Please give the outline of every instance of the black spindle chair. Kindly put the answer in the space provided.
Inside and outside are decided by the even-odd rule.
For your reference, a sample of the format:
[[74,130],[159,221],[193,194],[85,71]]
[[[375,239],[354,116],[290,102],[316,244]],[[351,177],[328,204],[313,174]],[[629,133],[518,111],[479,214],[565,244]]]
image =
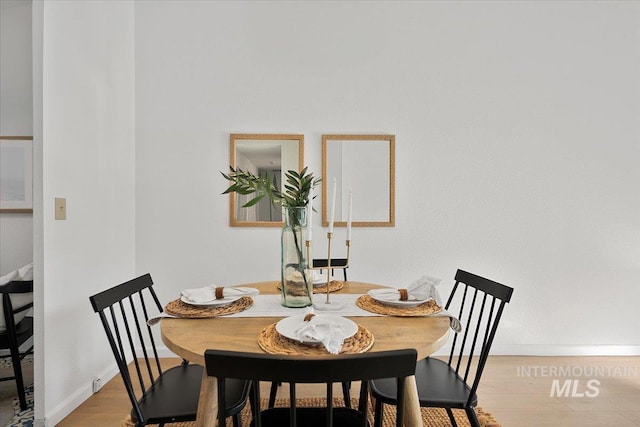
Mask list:
[[[0,286],[0,293],[4,316],[5,324],[5,330],[0,332],[0,350],[9,350],[9,354],[0,357],[1,358],[11,358],[13,367],[14,375],[0,378],[0,381],[4,381],[15,380],[21,409],[23,410],[27,409],[25,390],[21,362],[26,355],[33,353],[33,345],[23,351],[19,350],[33,335],[33,318],[29,316],[24,316],[24,313],[33,307],[32,297],[30,302],[14,307],[11,296],[22,295],[33,292],[33,280],[29,281],[12,281],[4,285]],[[23,317],[17,323],[16,321],[20,312]]]
[[[164,426],[165,423],[191,421],[196,419],[200,389],[204,373],[202,366],[190,364],[185,360],[179,365],[163,371],[151,328],[147,323],[151,315],[155,315],[164,311],[152,286],[153,282],[149,273],[136,278],[94,295],[89,298],[93,308],[99,315],[132,405],[131,418],[137,427],[153,424]],[[250,383],[245,381],[231,380],[227,382],[227,414],[233,417],[234,426],[238,427],[240,423],[239,413],[246,403],[248,396]],[[136,386],[129,372],[128,363],[132,359],[135,368]],[[138,397],[136,390],[140,392]]]
[[[453,312],[464,326],[460,334],[454,335],[451,351],[446,361],[428,357],[417,362],[415,375],[421,407],[436,407],[445,408],[453,426],[457,426],[451,409],[464,409],[471,426],[477,427],[481,426],[474,410],[477,403],[477,389],[506,303],[510,301],[513,289],[509,287],[465,271],[458,270],[455,277],[456,282],[445,306],[447,310],[454,310],[451,305],[455,295],[460,295],[459,310]],[[384,404],[397,405],[395,384],[391,380],[374,380],[371,385],[372,394],[376,401],[374,426],[380,427]]]
[[[239,378],[253,381],[251,403],[253,416],[252,427],[280,427],[284,426],[321,427],[339,426],[344,427],[368,427],[368,383],[375,378],[392,378],[399,391],[398,400],[400,407],[404,401],[404,385],[406,377],[414,374],[417,352],[413,349],[398,350],[311,358],[302,358],[291,356],[212,350],[205,350],[205,363],[208,376],[217,378],[219,409],[224,404],[227,378]],[[259,381],[290,383],[289,407],[277,407],[260,410],[260,392]],[[326,407],[296,407],[296,387],[298,383],[326,383]],[[362,380],[358,409],[333,406],[332,383]],[[403,426],[403,411],[398,409],[396,417],[396,427]],[[219,417],[219,427],[225,427],[223,418]]]

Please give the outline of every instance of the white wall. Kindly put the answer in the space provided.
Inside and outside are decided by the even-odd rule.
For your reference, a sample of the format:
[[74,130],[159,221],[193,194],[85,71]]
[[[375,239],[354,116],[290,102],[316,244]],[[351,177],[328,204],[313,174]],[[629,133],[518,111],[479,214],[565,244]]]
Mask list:
[[[42,319],[36,316],[42,348],[35,350],[45,354],[43,376],[35,389],[44,390],[44,402],[38,402],[36,418],[46,416],[46,426],[53,426],[90,395],[93,376],[102,375],[115,369],[113,358],[98,317],[91,308],[88,296],[129,279],[135,274],[134,98],[134,9],[131,1],[109,2],[50,1],[43,4],[42,120],[42,175],[43,289]],[[67,198],[67,221],[54,221],[54,197]]]
[[151,271],[164,301],[177,296],[180,289],[209,283],[234,284],[278,278],[279,229],[228,227],[228,197],[219,195],[227,185],[218,172],[228,169],[228,137],[231,132],[305,133],[305,163],[319,173],[322,133],[387,133],[396,135],[396,228],[355,228],[350,279],[400,286],[426,272],[443,278],[442,293],[448,293],[458,267],[516,287],[495,346],[498,353],[640,353],[640,333],[636,325],[635,305],[640,296],[640,167],[640,78],[640,3],[631,2],[191,2],[136,2],[136,264],[139,272]]
[[[31,1],[3,1],[0,7],[0,136],[32,136],[32,94],[31,71],[32,66],[31,51],[32,40],[31,35]],[[33,248],[32,213],[0,213],[0,276],[8,273],[33,261]]]
[[[210,283],[231,284],[278,278],[279,229],[228,227],[228,198],[220,195],[227,184],[218,172],[228,169],[229,132],[305,133],[306,164],[320,172],[320,138],[323,133],[391,133],[396,135],[396,228],[354,229],[350,278],[401,286],[425,272],[444,278],[442,293],[448,292],[456,268],[464,268],[516,287],[496,348],[503,352],[638,352],[639,331],[634,327],[640,265],[640,169],[636,166],[640,147],[640,48],[638,29],[640,5],[628,2],[455,2],[355,2],[100,2],[46,1],[34,9],[42,51],[41,90],[33,95],[37,103],[36,150],[42,154],[42,189],[37,191],[36,265],[38,346],[36,418],[47,416],[51,426],[88,395],[91,379],[113,363],[104,335],[86,297],[141,272],[152,272],[162,301],[175,297],[182,288]],[[67,197],[68,221],[53,221],[53,197]]]

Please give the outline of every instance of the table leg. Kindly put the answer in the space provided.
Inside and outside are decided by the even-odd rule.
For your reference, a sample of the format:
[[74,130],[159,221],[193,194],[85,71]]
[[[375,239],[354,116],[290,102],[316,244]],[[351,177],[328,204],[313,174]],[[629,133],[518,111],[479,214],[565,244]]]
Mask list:
[[195,424],[196,427],[216,427],[218,409],[217,398],[217,379],[207,375],[206,369],[204,368],[198,404],[197,416]]
[[418,427],[422,426],[422,419],[415,376],[408,376],[405,381],[405,399],[403,411],[404,419],[404,427]]

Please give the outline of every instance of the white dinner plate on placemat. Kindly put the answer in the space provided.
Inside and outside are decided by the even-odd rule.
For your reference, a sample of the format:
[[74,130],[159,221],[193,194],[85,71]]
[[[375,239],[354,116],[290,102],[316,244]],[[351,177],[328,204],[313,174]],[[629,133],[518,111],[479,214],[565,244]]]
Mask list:
[[195,306],[213,306],[211,307],[227,305],[239,300],[243,296],[225,297],[205,302],[194,302],[183,296],[180,297],[181,301],[187,304]]
[[[296,332],[298,331],[307,324],[304,320],[305,315],[297,315],[285,318],[276,323],[276,331],[281,335],[287,338],[307,344],[319,344],[318,340],[307,338],[301,339]],[[346,339],[355,335],[358,330],[358,325],[350,319],[341,316],[330,314],[315,314],[320,319],[327,320],[334,322],[342,328]]]
[[398,299],[391,299],[383,298],[378,295],[374,292],[368,290],[367,294],[376,301],[386,305],[397,307],[414,307],[424,303],[430,299],[420,300],[412,300],[402,301]]

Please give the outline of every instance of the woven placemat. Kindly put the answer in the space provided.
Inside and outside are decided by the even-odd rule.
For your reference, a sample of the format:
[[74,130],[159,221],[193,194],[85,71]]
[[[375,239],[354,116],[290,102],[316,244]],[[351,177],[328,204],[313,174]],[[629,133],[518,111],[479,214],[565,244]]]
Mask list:
[[[325,355],[329,354],[323,345],[310,346],[283,336],[276,331],[275,323],[266,327],[259,333],[258,340],[259,346],[267,353],[273,354],[296,355]],[[374,342],[374,336],[369,330],[358,324],[358,330],[355,335],[349,338],[345,339],[340,353],[354,354],[359,353],[364,353],[372,347]]]
[[229,304],[221,306],[196,306],[185,303],[179,299],[174,300],[168,303],[165,308],[165,313],[175,316],[185,318],[208,318],[227,315],[243,311],[253,305],[253,299],[250,297],[244,296],[239,299]]
[[[334,280],[329,282],[329,292],[335,292],[341,290],[344,286],[344,282],[342,281]],[[327,289],[327,287],[326,283],[321,286],[314,286],[313,289],[314,294],[325,293],[326,293]]]
[[436,304],[434,300],[429,300],[419,305],[411,307],[397,307],[383,304],[377,301],[368,295],[365,294],[359,297],[356,301],[356,305],[364,310],[374,313],[379,314],[403,317],[414,317],[430,315],[440,312],[443,308]]
[[[329,282],[329,292],[335,292],[341,290],[344,286],[344,282],[342,281],[334,280]],[[325,284],[321,286],[314,286],[313,288],[313,292],[314,294],[325,293],[327,288],[326,284]],[[281,283],[279,280],[276,284],[278,290],[281,290]]]

